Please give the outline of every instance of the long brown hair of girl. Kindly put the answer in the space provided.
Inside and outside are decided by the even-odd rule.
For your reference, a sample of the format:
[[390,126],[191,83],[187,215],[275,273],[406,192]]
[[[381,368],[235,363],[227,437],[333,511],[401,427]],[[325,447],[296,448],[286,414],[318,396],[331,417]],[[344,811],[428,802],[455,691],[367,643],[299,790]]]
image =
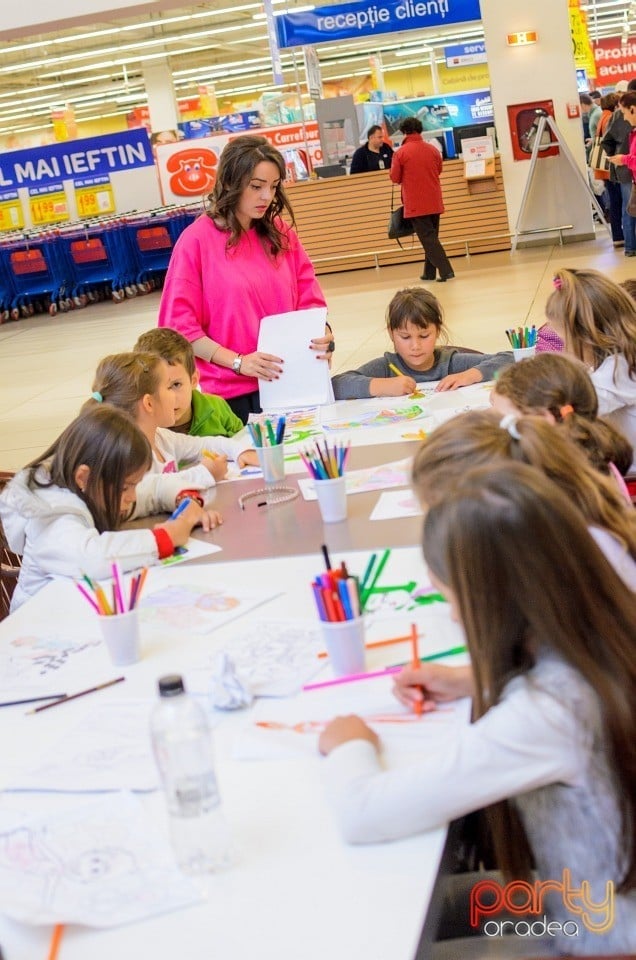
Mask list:
[[244,231],[235,214],[241,195],[249,184],[255,167],[262,161],[270,162],[278,169],[279,179],[274,198],[264,216],[254,221],[253,227],[273,256],[288,248],[287,236],[280,229],[276,221],[285,211],[292,226],[294,222],[293,211],[284,189],[286,170],[284,158],[266,138],[254,135],[245,135],[232,139],[223,150],[219,163],[215,185],[209,197],[211,208],[209,214],[213,220],[219,219],[226,225],[230,233],[227,243],[228,248],[236,247]]
[[512,365],[500,371],[495,384],[494,394],[507,398],[523,414],[542,415],[546,412],[550,413],[561,430],[583,449],[595,468],[609,474],[609,464],[613,463],[623,476],[629,472],[633,459],[633,449],[630,443],[609,421],[598,417],[598,399],[592,380],[584,365],[579,361],[561,354],[545,352]]
[[414,458],[412,477],[413,487],[421,502],[428,507],[434,504],[448,488],[457,485],[471,467],[515,461],[534,467],[553,480],[581,512],[587,524],[604,528],[613,534],[636,561],[636,512],[621,494],[613,479],[600,475],[590,463],[584,453],[554,425],[540,417],[501,418],[499,414],[490,410],[475,410],[463,413],[442,424],[423,442]]
[[[130,416],[110,405],[96,405],[76,418],[41,456],[27,465],[29,487],[48,487],[54,485],[70,490],[85,502],[99,532],[119,529],[122,519],[120,513],[121,497],[126,479],[141,470],[150,468],[152,455],[149,442]],[[83,465],[88,465],[90,472],[84,490],[78,487],[75,477],[77,469]]]
[[[597,695],[607,750],[607,760],[620,810],[622,835],[618,844],[624,858],[617,881],[624,891],[636,888],[636,673],[635,643],[636,596],[623,584],[592,539],[581,516],[554,483],[526,464],[511,464],[472,469],[452,490],[429,510],[423,526],[424,557],[431,571],[455,596],[471,655],[476,687],[475,715],[481,717],[500,700],[507,682],[533,668],[536,650],[543,647],[554,652],[577,671]],[[491,822],[499,863],[508,878],[529,876],[529,848],[518,817],[506,821],[500,804]]]
[[545,309],[546,317],[559,334],[563,336],[566,346],[576,357],[597,369],[608,356],[621,354],[625,357],[631,377],[636,379],[636,304],[622,287],[597,270],[562,268],[556,271],[553,281],[555,288],[548,298]]

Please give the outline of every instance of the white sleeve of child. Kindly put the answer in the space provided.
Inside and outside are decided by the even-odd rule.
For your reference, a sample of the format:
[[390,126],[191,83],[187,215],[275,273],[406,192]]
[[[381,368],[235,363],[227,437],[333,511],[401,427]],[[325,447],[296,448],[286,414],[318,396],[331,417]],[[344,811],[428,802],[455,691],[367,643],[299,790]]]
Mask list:
[[574,716],[553,697],[520,683],[516,690],[474,724],[461,727],[437,742],[423,744],[421,758],[406,765],[386,770],[373,746],[366,740],[350,741],[332,751],[325,761],[327,792],[342,833],[349,843],[364,843],[391,840],[439,827],[455,818],[503,799],[559,781],[573,782],[580,767],[580,732]]
[[218,436],[207,436],[201,437],[184,434],[177,434],[169,430],[159,429],[157,433],[157,439],[160,449],[180,463],[198,463],[204,456],[206,451],[226,456],[230,460],[236,460],[241,452],[251,447],[249,440],[243,439],[237,441],[233,438]]
[[172,512],[175,508],[175,501],[178,494],[185,489],[200,491],[205,499],[206,492],[216,484],[214,478],[204,466],[198,465],[177,472],[167,473],[160,473],[148,472],[136,486],[136,502],[133,518],[148,516],[159,513]]
[[110,578],[112,564],[116,562],[124,572],[157,563],[158,553],[155,537],[150,529],[141,529],[98,533],[96,528],[69,514],[59,518],[45,526],[39,534],[37,540],[36,563],[47,575],[69,577],[79,581],[84,573],[92,579]]

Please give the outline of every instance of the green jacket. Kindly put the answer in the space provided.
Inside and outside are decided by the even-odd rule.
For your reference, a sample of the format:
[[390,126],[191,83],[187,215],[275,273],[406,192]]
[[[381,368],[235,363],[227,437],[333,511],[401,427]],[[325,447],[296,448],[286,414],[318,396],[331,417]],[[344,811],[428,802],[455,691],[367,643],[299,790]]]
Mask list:
[[234,413],[224,398],[215,395],[203,393],[195,389],[192,394],[192,422],[188,433],[193,436],[220,436],[231,437],[243,429],[243,423]]

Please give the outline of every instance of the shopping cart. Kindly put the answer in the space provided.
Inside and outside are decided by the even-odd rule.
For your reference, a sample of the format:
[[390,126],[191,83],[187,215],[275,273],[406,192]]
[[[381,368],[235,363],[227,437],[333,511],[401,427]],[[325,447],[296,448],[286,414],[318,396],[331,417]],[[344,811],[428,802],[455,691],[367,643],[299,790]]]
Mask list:
[[71,283],[70,293],[75,305],[80,306],[110,297],[114,302],[120,302],[127,296],[136,296],[135,279],[135,264],[128,250],[122,222],[115,220],[89,226],[61,231],[58,240],[61,255],[67,264]]
[[59,251],[54,236],[44,233],[24,240],[6,242],[0,246],[0,254],[3,264],[2,272],[7,276],[13,293],[8,307],[10,319],[17,319],[21,316],[27,317],[36,312],[48,311],[50,315],[55,315],[59,309],[63,311],[69,309],[70,305],[67,294],[68,282],[68,273],[65,265],[59,255]]

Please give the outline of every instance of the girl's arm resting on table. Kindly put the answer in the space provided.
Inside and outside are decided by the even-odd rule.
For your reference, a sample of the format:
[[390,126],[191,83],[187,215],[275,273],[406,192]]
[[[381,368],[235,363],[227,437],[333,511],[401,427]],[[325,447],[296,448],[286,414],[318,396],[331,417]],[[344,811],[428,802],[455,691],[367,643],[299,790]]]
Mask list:
[[459,350],[451,355],[449,366],[449,374],[440,380],[437,390],[442,392],[493,379],[497,370],[509,365],[515,360],[512,351],[505,351],[492,355],[484,355],[465,353]]
[[387,379],[392,375],[384,356],[366,363],[356,370],[351,370],[338,374],[332,378],[335,399],[366,399],[372,396],[371,389],[372,379],[378,378]]
[[177,472],[161,474],[149,472],[142,479],[136,488],[136,503],[132,519],[148,516],[159,513],[172,512],[175,507],[175,499],[181,490],[190,489],[201,491],[204,499],[208,490],[215,485],[215,481],[205,466],[199,465]]
[[475,724],[455,728],[437,744],[434,738],[424,744],[420,760],[386,771],[373,744],[365,739],[351,740],[332,750],[324,764],[328,796],[345,839],[352,843],[367,843],[396,839],[442,826],[450,820],[487,805],[556,782],[575,783],[580,766],[579,751],[583,735],[572,711],[558,703],[555,698],[523,683]]
[[52,576],[62,576],[80,580],[84,573],[92,579],[111,577],[111,564],[118,562],[123,572],[156,563],[158,556],[156,541],[151,530],[145,529],[99,532],[76,517],[64,516],[47,525],[37,536],[36,562],[38,566]]

